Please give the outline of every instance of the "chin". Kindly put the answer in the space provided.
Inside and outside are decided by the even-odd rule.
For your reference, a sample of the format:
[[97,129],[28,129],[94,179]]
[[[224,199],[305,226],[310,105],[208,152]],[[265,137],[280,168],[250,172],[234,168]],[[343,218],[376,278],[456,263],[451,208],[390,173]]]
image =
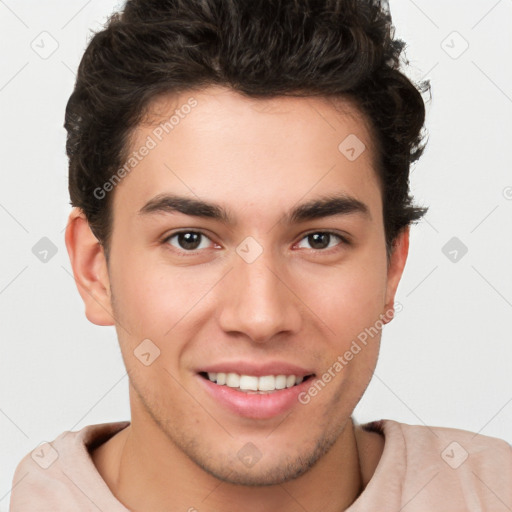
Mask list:
[[[313,467],[329,450],[337,440],[337,435],[320,439],[308,452],[296,453],[292,456],[286,453],[273,453],[273,460],[268,460],[265,455],[258,452],[256,447],[249,443],[239,450],[235,458],[220,453],[216,459],[209,458],[210,463],[206,463],[201,457],[197,458],[190,454],[189,455],[203,470],[217,479],[230,484],[255,487],[279,485],[300,477]],[[245,458],[247,454],[254,456],[253,460]],[[218,463],[219,459],[222,463]]]
[[217,479],[226,483],[243,486],[254,487],[272,486],[281,484],[295,479],[306,473],[311,466],[309,463],[277,463],[267,467],[260,466],[257,470],[256,466],[242,470],[230,470],[226,466],[211,468],[213,467],[202,466],[203,470]]

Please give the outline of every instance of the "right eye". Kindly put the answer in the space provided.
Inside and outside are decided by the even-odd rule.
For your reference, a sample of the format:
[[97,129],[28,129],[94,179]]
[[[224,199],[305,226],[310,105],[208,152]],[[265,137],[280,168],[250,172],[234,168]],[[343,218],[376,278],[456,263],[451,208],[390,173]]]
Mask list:
[[[211,241],[204,233],[197,231],[191,231],[181,230],[183,231],[176,232],[165,238],[161,243],[171,245],[178,250],[184,252],[192,252],[201,249],[207,248],[208,244],[201,246],[202,239],[205,239]],[[174,239],[176,240],[176,244],[170,242]]]

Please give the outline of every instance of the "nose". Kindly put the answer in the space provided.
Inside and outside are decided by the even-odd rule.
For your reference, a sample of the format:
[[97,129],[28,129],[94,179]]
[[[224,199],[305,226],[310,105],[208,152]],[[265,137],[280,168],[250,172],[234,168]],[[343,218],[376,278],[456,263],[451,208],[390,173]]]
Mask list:
[[263,344],[270,342],[279,334],[283,336],[293,334],[300,330],[303,316],[300,311],[301,301],[293,292],[293,276],[286,270],[286,266],[273,260],[270,250],[262,253],[255,261],[249,262],[235,254],[233,267],[226,277],[221,297],[219,318],[220,326],[227,333],[242,333],[254,343]]

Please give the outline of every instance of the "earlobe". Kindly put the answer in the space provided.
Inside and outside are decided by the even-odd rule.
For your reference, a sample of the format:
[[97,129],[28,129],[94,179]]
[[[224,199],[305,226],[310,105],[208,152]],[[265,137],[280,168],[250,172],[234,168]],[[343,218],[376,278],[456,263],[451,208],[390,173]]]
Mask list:
[[110,285],[107,266],[103,248],[91,230],[83,211],[74,207],[69,216],[65,236],[65,241],[77,287],[84,303],[86,316],[89,321],[97,325],[104,326],[115,324],[111,303]]
[[393,247],[388,266],[387,279],[386,299],[385,303],[384,314],[385,319],[383,323],[388,323],[393,318],[394,312],[394,302],[397,288],[403,273],[408,254],[409,246],[409,228],[408,226],[399,233],[394,242]]

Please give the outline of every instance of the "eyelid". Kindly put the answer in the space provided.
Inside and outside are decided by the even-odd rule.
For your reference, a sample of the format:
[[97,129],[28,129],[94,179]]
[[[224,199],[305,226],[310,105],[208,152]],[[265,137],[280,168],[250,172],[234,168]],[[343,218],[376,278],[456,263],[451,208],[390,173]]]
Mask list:
[[300,240],[301,240],[305,237],[311,234],[318,233],[329,234],[334,235],[338,237],[343,240],[344,243],[349,244],[351,243],[351,239],[349,234],[348,233],[340,232],[336,230],[330,229],[312,229],[302,234]]
[[[215,244],[216,243],[207,233],[200,229],[194,228],[188,229],[182,229],[173,232],[164,236],[161,241],[162,244],[166,244],[172,238],[182,233],[195,233],[200,234],[206,238],[211,242]],[[193,253],[196,251],[201,251],[201,249],[193,251],[188,251],[182,250],[181,252]],[[180,250],[180,249],[175,248],[176,250]]]
[[297,244],[301,242],[308,236],[312,234],[319,233],[333,235],[341,240],[341,242],[332,247],[324,249],[306,249],[309,251],[314,253],[323,254],[328,254],[334,251],[338,250],[343,246],[348,246],[352,245],[352,242],[350,236],[331,229],[314,229],[306,232],[302,234],[300,239],[298,240]]

